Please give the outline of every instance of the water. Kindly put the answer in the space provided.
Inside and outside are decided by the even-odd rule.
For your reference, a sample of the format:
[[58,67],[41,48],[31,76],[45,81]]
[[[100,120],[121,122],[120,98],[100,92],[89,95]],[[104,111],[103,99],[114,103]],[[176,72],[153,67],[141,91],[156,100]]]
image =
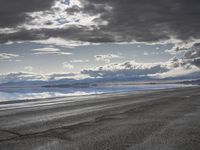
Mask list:
[[179,84],[162,84],[146,85],[142,85],[122,84],[110,84],[108,85],[103,85],[95,87],[81,88],[43,88],[39,87],[19,88],[6,88],[0,89],[0,102],[4,101],[23,100],[39,99],[46,98],[60,97],[71,96],[92,95],[93,94],[114,93],[122,93],[139,91],[152,90],[164,89],[181,87],[185,87],[187,85]]

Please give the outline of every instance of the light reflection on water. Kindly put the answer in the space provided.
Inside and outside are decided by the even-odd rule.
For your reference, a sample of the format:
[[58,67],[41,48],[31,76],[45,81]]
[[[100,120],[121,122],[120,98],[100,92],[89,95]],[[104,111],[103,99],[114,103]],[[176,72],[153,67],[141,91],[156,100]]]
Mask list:
[[184,87],[187,85],[177,84],[156,84],[154,85],[128,85],[102,86],[93,87],[83,88],[43,88],[39,87],[35,88],[9,88],[0,89],[0,101],[22,100],[33,99],[48,98],[57,97],[70,96],[74,96],[89,95],[94,94],[113,93],[122,93],[134,91],[142,91],[149,90],[164,89],[180,87]]

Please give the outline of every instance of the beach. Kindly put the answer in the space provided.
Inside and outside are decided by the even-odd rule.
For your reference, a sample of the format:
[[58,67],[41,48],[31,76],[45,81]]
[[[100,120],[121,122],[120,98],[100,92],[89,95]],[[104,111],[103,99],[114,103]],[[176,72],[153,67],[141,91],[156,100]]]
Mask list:
[[0,112],[0,150],[196,150],[200,149],[200,89],[198,85],[195,87],[189,87],[151,91],[120,93],[93,95],[90,96],[76,97],[69,99],[65,98],[61,98],[15,102],[8,102],[1,103]]

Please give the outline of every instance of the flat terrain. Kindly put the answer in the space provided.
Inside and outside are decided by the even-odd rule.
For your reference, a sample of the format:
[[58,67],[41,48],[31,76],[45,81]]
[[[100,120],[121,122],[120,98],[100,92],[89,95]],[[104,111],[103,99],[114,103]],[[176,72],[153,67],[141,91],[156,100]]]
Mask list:
[[66,98],[49,99],[38,101],[23,102],[11,104],[0,103],[0,150],[200,150],[200,87],[189,87],[176,89],[162,90],[151,92],[144,92],[138,93],[98,95],[79,98],[77,97],[70,100]]

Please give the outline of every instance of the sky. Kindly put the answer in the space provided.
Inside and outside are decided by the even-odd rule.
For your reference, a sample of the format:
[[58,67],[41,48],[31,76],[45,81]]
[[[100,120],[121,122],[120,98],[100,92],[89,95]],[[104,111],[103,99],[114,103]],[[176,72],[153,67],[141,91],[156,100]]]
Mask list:
[[154,0],[150,4],[148,0],[49,0],[33,0],[29,1],[25,0],[0,0],[1,4],[0,9],[0,83],[15,81],[38,80],[56,80],[66,78],[71,78],[80,80],[86,78],[119,79],[148,78],[160,79],[171,78],[196,78],[200,77],[200,7],[200,1],[196,0]]

